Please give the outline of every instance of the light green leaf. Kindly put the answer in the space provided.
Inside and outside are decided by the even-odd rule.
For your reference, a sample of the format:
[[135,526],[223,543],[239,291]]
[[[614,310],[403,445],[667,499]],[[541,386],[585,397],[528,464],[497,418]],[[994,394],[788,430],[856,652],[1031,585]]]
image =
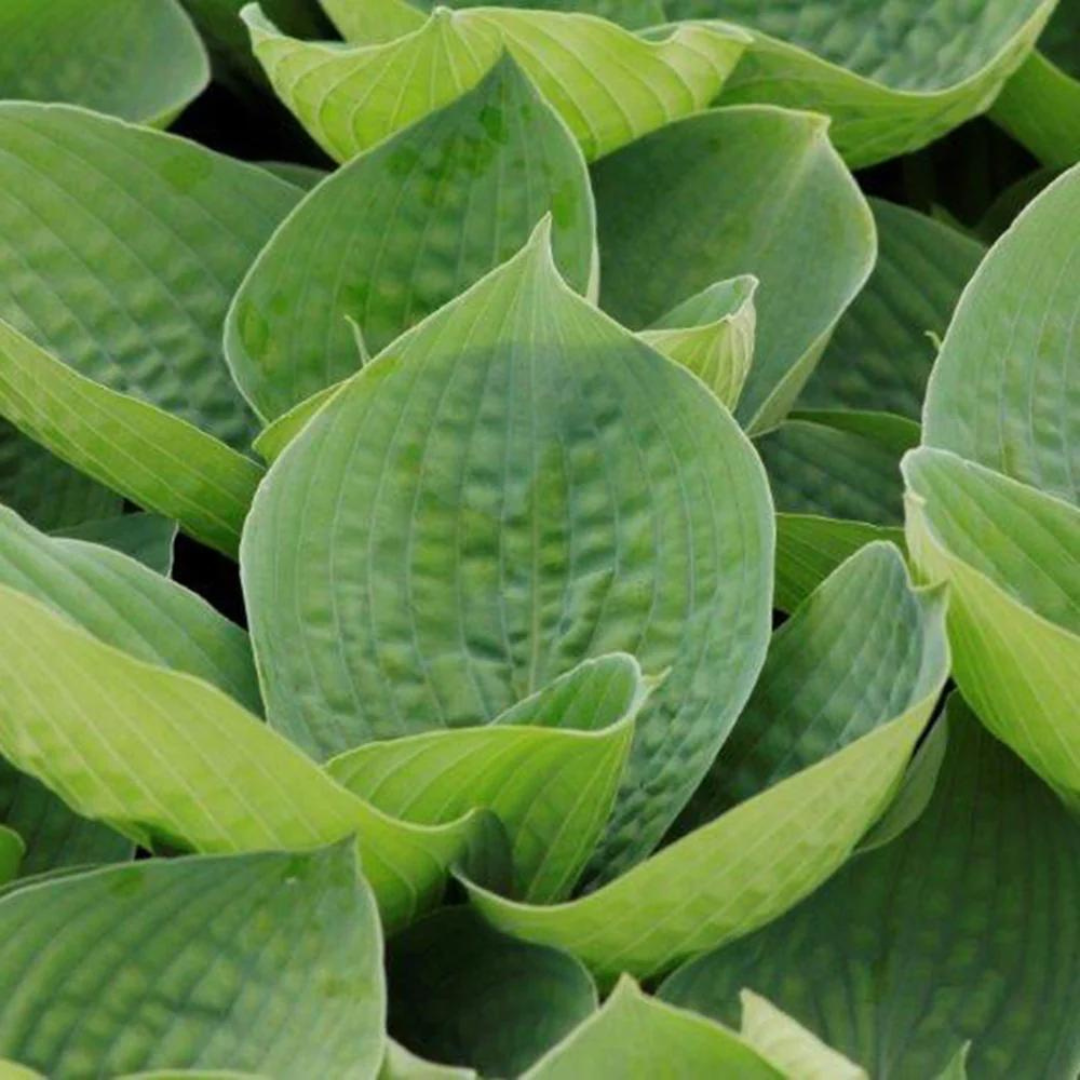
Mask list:
[[657,128],[705,107],[717,94],[741,55],[747,39],[741,32],[690,26],[676,29],[664,41],[647,41],[613,24],[591,16],[545,11],[474,7],[457,13],[441,7],[419,26],[410,15],[388,29],[399,37],[377,34],[377,43],[351,46],[299,41],[279,33],[254,3],[240,12],[251,31],[253,49],[280,97],[325,151],[342,162],[473,88],[506,49],[570,127],[591,161]]
[[0,1060],[0,1080],[46,1080],[41,1074],[32,1069],[27,1068],[17,1063],[5,1060]]
[[884,410],[918,421],[921,415],[926,383],[938,350],[931,335],[943,337],[963,289],[986,252],[981,244],[926,215],[881,200],[870,199],[879,238],[878,260],[862,291],[842,317],[799,402],[810,408]]
[[882,526],[899,525],[903,520],[902,487],[899,464],[903,452],[919,444],[919,425],[889,414],[836,412],[798,413],[755,443],[766,467],[777,508],[783,513],[832,517]]
[[765,999],[750,991],[744,989],[739,995],[742,1011],[741,1036],[768,1059],[782,1068],[788,1080],[868,1080],[866,1072],[843,1056],[830,1048],[810,1032]]
[[21,514],[38,527],[48,530],[59,529],[86,521],[121,513],[123,506],[122,498],[72,467],[24,435],[6,421],[0,419],[0,502]]
[[599,164],[593,172],[599,224],[602,306],[622,323],[636,330],[650,325],[678,302],[721,279],[749,273],[760,279],[755,357],[737,414],[749,431],[762,431],[782,420],[813,369],[837,320],[859,291],[871,271],[876,249],[873,219],[866,202],[829,141],[826,122],[820,117],[763,107],[714,110],[671,125]]
[[948,581],[953,598],[949,620],[955,678],[981,719],[1069,801],[1080,806],[1080,567],[1076,539],[1080,532],[1080,509],[947,452],[923,448],[904,458],[908,543],[914,563],[926,579]]
[[215,685],[254,712],[262,710],[248,634],[216,612],[200,597],[121,553],[95,543],[48,536],[34,529],[12,512],[0,506],[0,585],[32,596],[79,625],[100,640],[145,661],[197,676]]
[[779,610],[791,613],[808,596],[844,561],[865,545],[875,541],[888,541],[904,549],[905,540],[902,528],[884,528],[863,523],[817,516],[779,513],[776,517],[776,541],[775,604]]
[[477,1075],[474,1070],[432,1063],[419,1057],[392,1039],[388,1039],[386,1054],[377,1080],[477,1080]]
[[376,1076],[383,1055],[385,994],[381,964],[382,940],[375,904],[357,869],[351,843],[306,854],[273,853],[144,861],[26,887],[0,900],[0,1052],[57,1078],[115,1074],[144,1069],[216,1068],[263,1071],[274,1076]]
[[626,971],[644,978],[662,973],[695,954],[748,933],[778,917],[824,881],[846,860],[862,835],[890,802],[947,675],[947,655],[932,691],[897,718],[814,765],[776,784],[669,846],[609,884],[576,900],[543,908],[513,901],[466,881],[473,904],[492,925],[506,933],[572,953],[604,980]]
[[766,662],[749,702],[717,760],[677,824],[681,832],[703,824],[913,711],[926,720],[948,674],[949,654],[945,638],[944,599],[941,589],[913,590],[901,553],[891,545],[873,542],[844,562],[773,635]]
[[0,884],[4,884],[18,876],[20,864],[25,854],[26,846],[20,835],[12,829],[0,823]]
[[1076,327],[1080,314],[1080,293],[1074,285],[1080,269],[1080,235],[1074,225],[1080,217],[1080,169],[1079,165],[1063,175],[1034,200],[992,249],[963,294],[929,383],[924,420],[924,441],[1078,504],[1080,500],[1080,410],[1075,407],[1080,388],[1080,365],[1076,364]]
[[406,330],[451,300],[521,248],[543,215],[552,213],[555,256],[571,284],[584,294],[596,269],[595,216],[587,169],[570,134],[510,58],[503,58],[473,90],[338,170],[292,212],[253,264],[230,309],[226,330],[226,353],[237,381],[262,416],[273,418],[359,369],[361,361],[347,315],[354,319],[371,354],[379,353]]
[[918,822],[896,841],[855,861],[800,907],[753,936],[691,963],[661,987],[664,998],[730,1023],[738,1019],[738,992],[748,987],[767,998],[876,1077],[917,1080],[938,1076],[970,1040],[972,1077],[1073,1076],[1080,1064],[1080,1030],[1075,1023],[1080,981],[1080,910],[1075,901],[1080,882],[1080,829],[1049,790],[997,741],[983,731],[954,695],[948,706],[950,733],[947,757],[930,805]]
[[1008,81],[991,110],[991,117],[1046,165],[1061,168],[1080,162],[1080,7],[1072,0],[1061,0],[1038,42],[1039,51],[1032,54]]
[[130,513],[114,517],[86,520],[77,525],[55,530],[54,535],[103,545],[127,555],[165,577],[171,574],[174,556],[173,548],[177,530],[176,523],[160,516],[144,513]]
[[514,895],[539,903],[558,901],[570,892],[593,849],[611,811],[633,737],[634,720],[646,697],[639,667],[631,657],[616,655],[585,663],[494,720],[493,726],[434,732],[368,744],[330,759],[325,771],[341,785],[393,817],[423,825],[437,825],[456,820],[480,805],[495,813],[511,838]]
[[300,193],[265,173],[179,139],[70,107],[0,104],[0,273],[21,285],[0,297],[0,412],[55,453],[142,505],[175,519],[200,539],[229,551],[260,470],[235,451],[246,447],[256,427],[223,362],[220,335],[227,305],[248,264]]
[[539,1061],[521,1080],[580,1080],[584,1077],[677,1077],[736,1076],[743,1080],[782,1080],[785,1074],[759,1054],[749,1043],[733,1031],[645,995],[631,979],[623,977],[604,1006]]
[[638,860],[656,842],[709,764],[752,686],[766,648],[771,597],[772,513],[761,464],[728,414],[700,382],[596,311],[559,279],[543,227],[522,253],[406,335],[346,384],[275,462],[247,520],[242,563],[245,592],[270,723],[324,757],[369,740],[484,723],[591,656],[630,651],[650,676],[671,671],[639,719],[633,754],[597,868]]
[[471,1066],[484,1076],[518,1076],[598,1007],[595,984],[582,966],[565,954],[495,933],[466,908],[456,907],[433,914],[395,938],[388,949],[387,973],[391,1034],[428,1059]]
[[728,409],[734,411],[749,372],[753,357],[756,320],[754,297],[759,282],[751,275],[718,282],[678,305],[639,335],[648,344],[698,375]]
[[723,103],[761,102],[825,112],[833,117],[833,140],[851,166],[861,168],[920,148],[988,108],[1006,79],[1031,51],[1057,0],[987,0],[976,5],[934,0],[900,0],[883,12],[877,0],[823,0],[809,10],[803,0],[665,0],[669,18],[719,18],[753,31],[755,40],[725,91]]
[[0,8],[0,99],[70,102],[137,122],[165,126],[205,88],[210,76],[206,52],[192,24],[175,0],[33,0],[6,0]]
[[[517,774],[500,771],[501,783],[485,776],[473,799],[448,805],[438,824],[426,825],[397,820],[342,787],[298,750],[210,684],[138,660],[92,638],[23,594],[0,587],[0,676],[8,689],[0,703],[0,749],[16,766],[46,783],[79,813],[106,822],[145,847],[165,845],[210,853],[279,849],[305,850],[354,834],[386,927],[398,928],[439,901],[450,865],[467,858],[472,866],[502,855],[502,830],[485,802],[512,807]],[[574,804],[558,807],[559,800],[581,797],[558,783],[547,787],[529,779],[536,805],[518,819],[538,833],[515,850],[535,853],[554,848]],[[560,768],[584,752],[579,732],[499,727],[484,729],[493,744],[532,730],[539,745],[561,737],[564,754],[523,755],[534,771]],[[444,733],[445,755],[427,758],[427,770],[413,769],[419,806],[429,785],[446,784],[441,775],[461,757],[453,736],[460,736],[469,750],[477,749],[472,732]],[[626,661],[618,657],[595,666],[594,675],[620,671],[624,697],[611,696],[604,707],[626,699]],[[624,724],[616,723],[594,737],[591,745],[625,742]],[[596,753],[597,769],[610,769],[610,756]],[[591,777],[582,776],[582,788],[601,790]],[[563,703],[572,716],[576,698],[562,695]],[[628,699],[636,705],[640,693],[635,686]],[[590,812],[582,810],[577,820],[587,822]]]

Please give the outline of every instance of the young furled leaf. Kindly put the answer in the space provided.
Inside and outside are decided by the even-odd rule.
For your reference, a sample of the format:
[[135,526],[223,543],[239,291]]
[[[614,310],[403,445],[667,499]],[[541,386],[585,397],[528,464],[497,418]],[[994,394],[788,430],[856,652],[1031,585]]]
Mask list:
[[570,134],[509,57],[502,58],[473,90],[339,169],[296,207],[257,258],[235,297],[227,320],[225,345],[230,367],[248,398],[263,417],[274,419],[319,391],[356,372],[361,363],[349,318],[361,329],[366,347],[373,355],[519,250],[544,214],[552,213],[555,256],[569,281],[584,294],[596,270],[595,217],[587,170]]
[[59,1078],[160,1069],[249,1069],[273,1075],[341,1075],[375,1077],[383,1055],[385,992],[381,963],[382,941],[375,904],[357,868],[350,844],[304,854],[268,853],[223,857],[144,861],[29,885],[0,899],[0,1053]]
[[253,49],[280,97],[325,151],[342,162],[449,102],[477,84],[504,51],[508,51],[570,128],[591,161],[665,124],[703,108],[716,97],[749,40],[739,31],[691,26],[675,29],[664,40],[648,41],[596,16],[503,8],[435,9],[426,21],[414,11],[390,27],[393,34],[352,46],[299,41],[281,34],[253,3],[240,12],[251,32]]
[[593,172],[597,204],[601,261],[601,305],[631,329],[648,327],[677,303],[723,278],[750,273],[758,278],[755,358],[736,414],[751,433],[767,430],[784,417],[812,371],[836,322],[870,275],[875,255],[874,221],[865,200],[829,141],[824,118],[767,107],[745,107],[710,111],[670,125],[600,163]]
[[0,106],[0,271],[13,286],[0,297],[0,413],[64,459],[142,505],[179,521],[188,532],[226,551],[235,549],[240,523],[262,470],[241,454],[257,429],[224,364],[219,338],[230,296],[259,247],[299,197],[299,191],[260,171],[182,140],[69,107],[6,103]]
[[955,694],[947,704],[950,733],[945,762],[930,805],[918,822],[895,842],[857,859],[797,909],[757,934],[696,960],[670,978],[660,990],[664,999],[732,1023],[738,1018],[740,990],[749,986],[875,1075],[914,1080],[947,1075],[964,1043],[970,1042],[971,1076],[1072,1076],[1080,1059],[1080,1031],[1075,1023],[1077,996],[1080,992],[1080,910],[1074,900],[1080,884],[1080,827],[1046,788],[1011,752],[982,730]]
[[988,108],[1004,82],[1030,52],[1057,0],[992,0],[974,5],[956,0],[898,0],[884,13],[876,0],[822,0],[808,8],[804,0],[664,0],[669,19],[720,19],[753,32],[754,42],[725,90],[724,103],[764,102],[797,108],[810,108],[833,116],[835,143],[851,166],[860,168],[918,149]]
[[523,252],[392,345],[341,389],[277,460],[260,490],[244,533],[242,573],[270,723],[322,758],[374,739],[484,723],[589,657],[615,651],[631,652],[649,675],[668,675],[641,715],[615,816],[594,866],[608,875],[648,853],[692,791],[733,723],[763,660],[769,625],[773,530],[771,506],[760,461],[731,418],[699,381],[599,313],[565,284],[555,270],[545,226]]

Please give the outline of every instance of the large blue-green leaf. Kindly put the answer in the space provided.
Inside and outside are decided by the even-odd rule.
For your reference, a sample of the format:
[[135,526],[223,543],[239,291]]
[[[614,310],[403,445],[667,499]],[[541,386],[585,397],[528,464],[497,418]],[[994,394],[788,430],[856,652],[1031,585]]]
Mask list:
[[867,204],[830,142],[822,117],[762,106],[712,110],[666,127],[600,163],[594,170],[601,258],[601,303],[617,320],[634,329],[645,328],[688,297],[725,278],[751,273],[759,279],[755,357],[737,413],[750,431],[766,430],[783,418],[812,371],[835,324],[870,275],[875,255],[875,226]]
[[1080,828],[1049,791],[1017,758],[976,724],[957,696],[948,705],[950,733],[945,763],[929,807],[916,824],[896,841],[856,860],[799,908],[751,937],[702,958],[674,975],[661,990],[665,999],[730,1022],[738,1016],[738,991],[747,986],[768,998],[878,1078],[920,1080],[940,1075],[969,1040],[972,1077],[1072,1077],[1080,1067],[1080,1026],[1076,1024],[1080,985]]
[[764,102],[825,112],[833,117],[835,142],[852,167],[862,167],[920,148],[989,107],[1004,82],[1030,52],[1057,0],[894,0],[883,7],[879,0],[759,0],[664,0],[669,18],[718,18],[753,31],[754,41],[725,91],[725,103]]
[[59,1080],[115,1075],[140,1070],[250,1070],[270,1076],[376,1076],[383,1055],[385,994],[381,964],[382,943],[375,903],[357,868],[351,844],[343,844],[307,854],[274,853],[145,861],[30,885],[0,899],[0,1053]]
[[164,126],[204,89],[209,77],[208,58],[197,33],[176,0],[6,0],[0,8],[0,98],[73,103],[134,121]]
[[241,454],[258,428],[226,370],[220,338],[226,307],[252,258],[301,193],[260,169],[235,162],[189,142],[74,108],[5,102],[0,108],[0,271],[8,286],[0,296],[0,413],[59,456],[142,505],[177,520],[199,538],[227,550],[232,548],[260,469]]
[[318,757],[370,740],[486,722],[588,657],[619,650],[633,653],[650,675],[669,673],[641,715],[627,777],[597,868],[607,873],[646,854],[689,795],[729,730],[763,660],[769,624],[773,518],[761,464],[733,420],[699,381],[596,311],[558,277],[545,227],[522,253],[391,346],[340,391],[276,460],[249,516],[243,544],[243,579],[270,722]]
[[595,272],[595,218],[587,170],[571,135],[510,58],[503,59],[471,91],[343,167],[305,198],[276,232],[247,275],[229,312],[225,348],[236,379],[261,416],[275,418],[315,393],[354,373],[362,363],[350,318],[356,325],[370,354],[378,353],[406,330],[455,297],[521,248],[543,215],[553,214],[553,244],[560,266],[573,286],[585,293]]

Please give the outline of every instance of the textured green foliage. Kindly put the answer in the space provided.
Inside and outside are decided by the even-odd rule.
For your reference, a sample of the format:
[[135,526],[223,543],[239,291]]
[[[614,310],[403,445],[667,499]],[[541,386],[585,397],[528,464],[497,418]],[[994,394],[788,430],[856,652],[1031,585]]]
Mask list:
[[201,41],[176,0],[97,0],[93,4],[77,0],[6,0],[0,11],[0,98],[39,101],[65,101],[138,122],[165,126],[189,101],[201,92],[209,78],[207,57]]
[[[750,272],[758,278],[756,354],[737,414],[751,430],[769,428],[786,413],[814,367],[835,324],[870,274],[876,244],[870,210],[828,140],[827,126],[820,117],[763,107],[714,110],[669,126],[602,162],[594,171],[601,258],[601,303],[615,318],[634,329],[650,326],[675,306],[719,280]],[[808,275],[805,265],[827,246],[831,257]]]
[[725,90],[725,102],[766,102],[796,108],[811,108],[833,116],[835,143],[853,167],[861,167],[919,148],[987,108],[1010,73],[1024,60],[1053,10],[1056,0],[987,0],[975,5],[960,0],[900,0],[883,7],[875,0],[665,0],[669,18],[722,19],[754,31],[754,42]]
[[1080,974],[1080,911],[1075,902],[1080,866],[1080,828],[1039,780],[999,743],[982,731],[956,696],[949,703],[949,747],[931,804],[920,820],[897,841],[854,861],[805,904],[761,932],[693,963],[667,981],[661,993],[666,999],[730,1022],[738,1016],[738,992],[746,986],[765,996],[875,1075],[917,1080],[943,1073],[964,1042],[974,1038],[969,1060],[970,1076],[1071,1076],[1080,1062],[1080,1033],[1074,1021]]

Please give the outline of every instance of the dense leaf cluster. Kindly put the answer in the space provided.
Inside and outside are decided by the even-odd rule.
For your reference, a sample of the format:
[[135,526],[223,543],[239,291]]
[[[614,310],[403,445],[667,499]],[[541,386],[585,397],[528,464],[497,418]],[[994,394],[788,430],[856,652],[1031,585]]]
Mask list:
[[1080,2],[1068,0],[513,0],[486,6],[402,0],[2,0],[0,30],[0,1077],[658,1079],[1076,1078],[1080,1060]]

